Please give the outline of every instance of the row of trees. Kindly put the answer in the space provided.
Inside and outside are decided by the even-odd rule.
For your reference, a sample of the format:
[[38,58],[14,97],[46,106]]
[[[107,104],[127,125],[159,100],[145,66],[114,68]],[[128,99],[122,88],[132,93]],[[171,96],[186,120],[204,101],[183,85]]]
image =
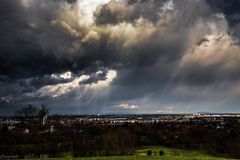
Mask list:
[[29,104],[25,106],[16,111],[16,115],[28,118],[37,117],[43,117],[49,114],[50,109],[49,109],[48,105],[44,104],[41,104],[41,107],[34,106],[33,104]]

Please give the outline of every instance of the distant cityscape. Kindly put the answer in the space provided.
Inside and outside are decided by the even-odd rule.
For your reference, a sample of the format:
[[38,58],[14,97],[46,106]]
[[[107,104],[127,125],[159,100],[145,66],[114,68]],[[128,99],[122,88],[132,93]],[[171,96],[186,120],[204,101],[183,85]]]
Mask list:
[[[203,148],[208,154],[215,155],[222,155],[230,157],[240,157],[238,150],[239,144],[237,140],[240,134],[240,114],[213,114],[207,113],[185,114],[144,114],[104,115],[80,115],[70,116],[48,115],[48,108],[43,107],[39,109],[29,106],[26,110],[38,111],[38,114],[30,114],[23,109],[20,111],[24,111],[25,115],[18,115],[10,117],[0,117],[0,153],[5,156],[11,156],[19,158],[39,158],[43,155],[46,157],[64,157],[65,154],[70,154],[74,157],[99,156],[103,156],[132,155],[136,153],[136,148],[144,146],[156,146],[160,145],[177,148]],[[232,147],[236,147],[233,151]]]
[[[46,117],[41,121],[42,125],[48,124],[50,127],[49,132],[57,131],[59,125],[60,126],[70,127],[74,124],[89,125],[116,126],[126,124],[153,124],[158,123],[171,125],[172,124],[191,124],[209,126],[219,129],[224,128],[226,124],[231,123],[234,119],[234,123],[240,123],[240,114],[234,113],[230,113],[226,114],[222,113],[196,113],[194,114],[133,114],[111,115],[76,115],[72,116],[66,115],[67,116],[61,115],[54,115]],[[32,130],[29,130],[31,123],[38,121],[39,120],[38,116],[31,119],[22,120],[22,117],[14,116],[8,117],[0,117],[0,127],[1,131],[5,127],[7,127],[8,131],[17,132],[21,132],[25,134],[29,134]],[[19,128],[19,126],[23,126],[24,123],[25,128]],[[28,127],[29,124],[29,129]]]

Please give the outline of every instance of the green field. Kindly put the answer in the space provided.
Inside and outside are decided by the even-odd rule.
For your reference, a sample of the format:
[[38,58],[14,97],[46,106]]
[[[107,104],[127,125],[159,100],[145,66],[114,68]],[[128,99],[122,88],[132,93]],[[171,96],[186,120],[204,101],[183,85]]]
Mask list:
[[[131,156],[123,156],[103,157],[97,157],[77,158],[68,157],[62,158],[48,158],[43,160],[47,160],[91,160],[150,160],[154,159],[158,160],[226,160],[232,160],[228,158],[214,157],[203,152],[204,151],[194,150],[185,150],[175,149],[163,147],[143,147],[139,149],[138,149],[135,155]],[[147,153],[148,150],[151,150],[152,152],[156,151],[156,155],[152,154],[152,156],[148,156]],[[164,155],[162,156],[158,155],[160,150],[164,151]]]

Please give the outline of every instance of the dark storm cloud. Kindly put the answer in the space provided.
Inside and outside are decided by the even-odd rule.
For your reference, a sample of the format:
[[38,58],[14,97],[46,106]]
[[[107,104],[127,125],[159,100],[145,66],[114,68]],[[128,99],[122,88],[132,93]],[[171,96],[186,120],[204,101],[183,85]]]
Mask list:
[[212,7],[215,12],[222,13],[225,15],[230,27],[230,35],[234,37],[237,41],[239,41],[240,31],[240,9],[239,4],[240,6],[240,1],[236,0],[226,1],[228,0],[207,0],[207,3]]
[[99,24],[115,24],[126,21],[128,22],[132,22],[137,19],[141,17],[142,17],[146,18],[152,21],[155,21],[159,19],[159,12],[161,12],[161,8],[166,1],[167,0],[163,0],[153,1],[150,3],[147,1],[140,1],[142,0],[137,1],[133,1],[129,0],[131,1],[124,1],[121,3],[114,1],[111,2],[98,8],[98,9],[95,13],[96,23]]
[[65,83],[69,82],[73,80],[73,77],[68,79],[61,78],[60,76],[56,75],[46,75],[42,76],[39,76],[31,78],[26,79],[22,79],[18,80],[19,85],[24,87],[25,88],[34,87],[35,90],[40,88],[46,85],[51,85]]
[[169,63],[163,62],[156,65],[151,66],[134,68],[126,70],[123,70],[119,72],[119,77],[118,79],[114,81],[114,84],[110,95],[112,99],[117,100],[128,100],[151,95],[160,95],[160,92],[166,87],[168,83],[171,79],[172,74],[177,66],[176,62]]
[[[184,12],[174,19],[175,22],[168,22],[171,24],[166,24],[167,32],[171,32],[172,37],[168,38],[161,38],[157,32],[148,39],[141,41],[137,44],[125,49],[123,47],[123,42],[116,40],[110,40],[111,33],[99,33],[101,38],[97,41],[83,42],[79,41],[79,37],[74,37],[68,34],[58,25],[51,25],[51,22],[58,18],[59,11],[64,1],[43,1],[39,2],[33,1],[29,8],[24,8],[20,1],[7,1],[5,0],[1,2],[1,30],[2,34],[1,41],[1,55],[0,59],[1,63],[1,75],[16,78],[24,78],[35,76],[41,76],[47,74],[58,72],[63,72],[67,70],[81,70],[90,66],[98,61],[103,62],[103,65],[112,67],[115,64],[135,64],[140,66],[145,65],[151,65],[155,63],[159,57],[163,59],[177,59],[184,49],[184,45],[182,39],[186,35],[177,31],[189,26],[193,19],[186,22],[179,17],[184,17]],[[132,4],[128,4],[127,8],[133,7],[132,13],[126,17],[130,22],[142,16],[150,20],[159,18],[159,13],[161,9],[166,1],[155,1],[151,2],[139,1]],[[176,5],[180,11],[184,5],[180,3]],[[99,16],[108,19],[111,14]],[[114,13],[118,16],[126,10],[120,10],[118,14]],[[205,10],[199,12],[199,15],[206,14]],[[125,56],[120,55],[124,52],[131,52]],[[73,49],[76,44],[78,49]],[[123,16],[123,22],[127,20]],[[111,2],[110,5],[118,2]],[[119,23],[118,17],[116,20]],[[177,28],[181,26],[184,28]]]
[[[98,60],[98,56],[91,55],[91,50],[89,49],[90,54],[84,55],[79,60],[79,56],[75,53],[82,54],[81,48],[74,51],[74,55],[70,53],[69,49],[73,48],[73,43],[78,43],[77,45],[82,46],[78,39],[68,34],[59,26],[53,26],[50,22],[58,18],[59,11],[66,1],[63,0],[59,1],[31,1],[31,6],[26,8],[22,6],[21,1],[16,0],[10,1],[3,0],[1,3],[1,19],[0,23],[1,27],[1,37],[0,42],[1,48],[0,63],[1,71],[0,73],[2,77],[19,78],[28,78],[34,76],[42,76],[53,73],[60,73],[68,70],[77,71],[86,68],[97,60]],[[88,43],[85,47],[86,49],[91,48],[94,44],[90,48]]]
[[[231,85],[240,81],[239,67],[235,66],[240,62],[237,47],[228,36],[237,37],[240,26],[238,22],[239,14],[238,1],[201,0],[197,1],[189,0],[128,0],[111,1],[98,6],[91,17],[88,12],[93,6],[80,10],[82,0],[44,0],[40,1],[30,0],[1,0],[0,5],[0,31],[1,35],[0,42],[0,91],[1,103],[23,103],[43,101],[47,101],[58,104],[62,107],[71,101],[71,106],[79,105],[86,109],[100,111],[104,106],[117,105],[123,101],[129,101],[151,96],[155,101],[160,97],[171,99],[171,93],[165,94],[166,90],[173,91],[180,85],[185,85],[190,88],[218,84],[225,82]],[[92,89],[99,82],[107,82],[103,85],[106,93]],[[117,74],[114,80],[109,81],[109,70],[115,70]],[[62,78],[61,75],[68,71],[72,73],[71,78]],[[185,100],[181,95],[175,95],[172,101]],[[217,53],[213,56],[205,52],[204,47]],[[90,77],[75,82],[83,75]],[[91,84],[89,89],[84,88],[86,84]],[[216,13],[224,15],[220,18]],[[230,56],[224,56],[230,51]],[[99,108],[93,107],[99,103]],[[84,9],[88,11],[84,16]],[[229,48],[220,48],[225,45]],[[223,36],[218,34],[223,32]],[[79,88],[74,85],[78,84]]]
[[[45,53],[38,43],[38,36],[44,32],[47,27],[48,20],[55,17],[55,9],[59,5],[55,2],[51,2],[47,3],[48,7],[40,8],[40,7],[25,9],[21,6],[20,1],[16,0],[11,1],[3,0],[1,3],[1,18],[0,22],[1,30],[1,40],[0,38],[1,52],[0,59],[1,75],[7,75],[11,77],[16,78],[36,76],[43,74],[50,73],[54,71],[61,71],[63,68],[68,66],[68,62],[63,60],[59,60],[51,54]],[[40,26],[36,30],[30,23],[36,23]],[[41,5],[41,2],[37,3],[36,1],[36,5]],[[55,52],[53,50],[48,52]]]
[[[149,20],[152,22],[157,22],[161,18],[166,18],[161,16],[161,12],[173,12],[169,10],[173,1],[168,0],[154,0],[150,1],[140,0],[133,1],[133,0],[128,1],[123,1],[119,2],[117,1],[113,1],[98,8],[95,13],[95,19],[96,23],[100,25],[109,24],[115,24],[120,23],[125,21],[128,22],[132,22],[136,20],[141,17]],[[186,25],[191,25],[196,20],[194,16],[201,17],[205,17],[210,14],[210,10],[208,10],[209,7],[202,1],[189,1],[186,0],[182,1],[174,1],[175,9],[179,11],[179,15],[174,20],[184,25],[180,27],[183,27]],[[191,14],[192,16],[187,15]]]
[[227,17],[227,21],[228,19],[230,25],[235,25],[235,24],[239,23],[239,19],[240,17],[238,16],[240,12],[240,7],[239,9],[240,2],[237,0],[225,1],[227,0],[207,0],[207,3],[211,5],[210,6],[214,9],[214,11],[221,13],[222,13]]
[[191,64],[183,68],[184,70],[179,71],[179,73],[177,79],[178,81],[188,85],[200,86],[209,85],[213,85],[219,83],[228,82],[235,83],[239,81],[240,77],[239,75],[240,75],[239,67],[237,66],[234,68],[230,70],[219,69],[222,68],[222,64],[216,64],[205,66],[200,65],[195,63],[196,64]]
[[[95,64],[97,61],[104,61],[106,65],[111,65],[112,62],[118,61],[116,55],[111,54],[118,51],[118,44],[114,42],[109,44],[108,42],[109,35],[103,36],[99,42],[80,43],[79,38],[73,37],[67,33],[58,25],[55,26],[51,25],[51,21],[57,19],[57,15],[64,1],[33,1],[29,8],[24,8],[21,3],[21,1],[13,0],[15,1],[9,1],[3,0],[1,3],[1,19],[0,23],[1,27],[1,40],[0,38],[1,52],[0,59],[1,75],[2,79],[7,77],[18,78],[26,78],[34,76],[43,76],[52,73],[59,73],[68,70],[76,71],[81,70]],[[75,46],[72,45],[78,45],[79,48],[73,51],[69,51]],[[74,52],[72,54],[68,52]]]

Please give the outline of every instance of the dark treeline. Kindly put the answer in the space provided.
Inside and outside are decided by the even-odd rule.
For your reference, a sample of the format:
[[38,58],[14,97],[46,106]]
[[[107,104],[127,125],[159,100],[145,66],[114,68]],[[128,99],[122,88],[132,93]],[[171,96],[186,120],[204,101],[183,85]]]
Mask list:
[[30,127],[33,133],[27,135],[23,134],[18,134],[10,133],[6,130],[1,132],[0,143],[1,141],[0,150],[0,154],[13,155],[19,155],[21,158],[28,154],[33,154],[37,157],[43,154],[47,154],[51,157],[60,157],[67,153],[71,153],[71,155],[75,157],[84,156],[100,156],[123,155],[129,155],[134,154],[135,148],[137,145],[135,135],[129,128],[123,127],[112,127],[84,126],[74,125],[73,123],[73,127],[69,128],[68,127],[58,126],[58,131],[52,133],[44,132],[46,126],[40,126],[40,124],[37,128],[33,128],[37,126]]

